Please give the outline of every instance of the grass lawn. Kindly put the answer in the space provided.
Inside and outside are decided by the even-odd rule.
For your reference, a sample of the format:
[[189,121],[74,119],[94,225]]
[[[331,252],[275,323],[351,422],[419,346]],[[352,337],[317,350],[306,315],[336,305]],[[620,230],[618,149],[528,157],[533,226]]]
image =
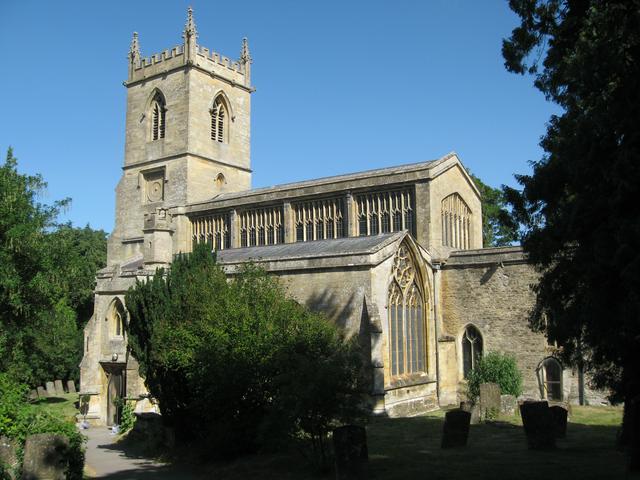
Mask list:
[[[467,448],[442,450],[440,445],[444,412],[439,411],[418,417],[401,419],[373,418],[367,427],[371,479],[474,479],[548,479],[552,478],[605,479],[625,479],[625,460],[623,454],[615,449],[616,432],[621,422],[622,409],[607,407],[573,407],[566,439],[557,440],[557,450],[549,452],[528,451],[519,416],[503,417],[492,423],[472,426]],[[305,479],[334,478],[332,472],[324,476],[312,472],[298,454],[283,455],[259,455],[242,458],[227,464],[209,465],[206,470],[209,477],[219,479]]]
[[36,407],[42,411],[46,411],[59,418],[71,421],[75,423],[76,419],[75,417],[78,412],[77,408],[75,407],[75,403],[80,399],[77,393],[59,395],[55,397],[41,398],[32,402]]

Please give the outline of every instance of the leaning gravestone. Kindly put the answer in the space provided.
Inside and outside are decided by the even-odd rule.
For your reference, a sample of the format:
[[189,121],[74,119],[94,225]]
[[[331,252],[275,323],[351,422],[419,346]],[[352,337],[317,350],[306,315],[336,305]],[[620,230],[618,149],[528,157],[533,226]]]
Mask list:
[[4,466],[8,474],[10,479],[16,478],[13,473],[19,468],[19,459],[17,454],[18,446],[17,442],[4,436],[0,436],[0,465]]
[[460,409],[470,413],[470,425],[476,425],[481,423],[480,414],[480,408],[478,404],[475,404],[469,401],[464,401],[460,403]]
[[45,387],[46,385],[46,388],[47,396],[51,397],[55,397],[56,396],[56,392],[54,382],[46,382]]
[[501,396],[501,413],[508,415],[515,415],[516,410],[517,406],[517,398],[513,395],[506,394]]
[[552,413],[546,401],[526,401],[520,405],[520,411],[524,429],[527,438],[528,448],[534,450],[543,450],[555,448],[555,427]]
[[69,447],[69,440],[64,435],[50,434],[35,434],[27,437],[25,441],[22,480],[64,480],[67,461],[66,457]]
[[45,398],[48,396],[47,392],[44,387],[40,386],[38,386],[37,389],[37,393],[39,398]]
[[352,425],[348,425],[337,428],[333,430],[333,443],[335,459],[336,475],[336,480],[366,480],[368,477],[368,453],[366,437],[366,431],[364,427]]
[[462,447],[466,446],[470,427],[471,413],[462,409],[455,409],[446,412],[444,421],[441,448],[445,448]]
[[67,387],[68,393],[76,393],[76,389],[75,384],[73,380],[68,380],[67,383]]
[[64,395],[65,393],[63,385],[62,380],[55,380],[54,384],[56,392],[59,395]]
[[554,405],[549,407],[551,412],[554,423],[555,434],[556,438],[565,438],[566,436],[567,426],[568,410],[560,405]]
[[492,383],[484,383],[480,385],[480,415],[483,420],[494,418],[500,413],[501,407],[501,393],[499,385]]

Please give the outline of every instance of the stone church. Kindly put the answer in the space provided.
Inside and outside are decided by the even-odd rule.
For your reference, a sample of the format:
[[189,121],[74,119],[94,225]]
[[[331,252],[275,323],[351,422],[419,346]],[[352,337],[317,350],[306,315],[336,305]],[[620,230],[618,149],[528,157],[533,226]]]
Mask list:
[[128,58],[126,136],[123,172],[116,189],[116,221],[108,244],[108,266],[97,273],[94,314],[85,328],[84,357],[81,364],[81,392],[90,396],[88,420],[112,425],[116,416],[115,400],[121,397],[136,399],[138,412],[158,408],[148,396],[135,359],[127,355],[124,294],[138,280],[152,275],[157,267],[167,267],[176,253],[190,251],[194,242],[208,242],[228,272],[251,260],[279,278],[293,298],[323,313],[348,333],[359,337],[372,368],[371,396],[374,413],[403,416],[457,403],[465,393],[465,377],[484,352],[496,351],[514,354],[523,373],[525,396],[579,402],[600,401],[585,385],[582,373],[563,367],[542,335],[531,332],[526,321],[534,299],[530,286],[537,280],[519,247],[482,248],[481,195],[454,152],[431,161],[256,189],[251,188],[250,133],[251,126],[252,62],[246,38],[237,61],[198,45],[196,26],[190,9],[180,45],[143,59],[135,32]]

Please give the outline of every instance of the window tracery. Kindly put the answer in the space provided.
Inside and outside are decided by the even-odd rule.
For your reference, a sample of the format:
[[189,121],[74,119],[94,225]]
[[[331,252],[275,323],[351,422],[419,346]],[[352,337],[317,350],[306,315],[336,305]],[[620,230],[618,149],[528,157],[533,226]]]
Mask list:
[[218,251],[230,248],[230,214],[226,212],[224,213],[217,213],[191,219],[192,233],[192,240],[194,244],[207,243],[212,250]]
[[399,190],[397,191],[377,192],[357,195],[355,199],[356,209],[356,216],[359,228],[358,236],[366,236],[407,230],[413,234],[414,215],[413,204],[413,192],[409,190]]
[[461,341],[463,361],[463,372],[464,378],[468,378],[471,371],[475,368],[482,357],[483,351],[483,342],[482,337],[478,329],[472,325],[468,325],[464,330]]
[[394,264],[392,268],[392,279],[388,292],[389,346],[391,376],[422,372],[426,370],[426,328],[423,296],[420,289],[417,273],[407,246],[402,245],[394,257]]
[[219,95],[215,100],[213,106],[210,111],[211,115],[211,139],[218,142],[222,143],[226,142],[227,126],[228,110],[221,95]]
[[344,218],[343,201],[340,197],[331,199],[319,200],[305,202],[293,205],[296,234],[296,241],[300,242],[305,241],[339,238],[344,237]]
[[455,193],[443,199],[441,203],[442,237],[442,245],[458,249],[469,249],[471,244],[471,220],[472,212],[459,194]]
[[242,247],[261,245],[271,245],[284,243],[284,234],[283,211],[282,207],[269,207],[265,208],[244,211],[239,214],[240,232],[240,242]]
[[166,107],[164,99],[162,95],[159,91],[156,91],[151,103],[151,139],[154,141],[165,137],[166,123],[165,124],[166,116]]

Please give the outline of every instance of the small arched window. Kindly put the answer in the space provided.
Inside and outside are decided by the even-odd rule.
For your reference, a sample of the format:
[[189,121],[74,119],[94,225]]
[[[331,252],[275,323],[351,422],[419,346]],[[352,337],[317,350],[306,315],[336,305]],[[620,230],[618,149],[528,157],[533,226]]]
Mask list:
[[556,358],[550,357],[544,360],[541,365],[540,372],[542,376],[543,395],[546,399],[554,401],[561,401],[563,398],[562,373],[563,369],[559,361]]
[[107,317],[109,331],[111,337],[120,338],[124,337],[125,319],[126,314],[124,307],[119,299],[115,299],[113,303],[109,314]]
[[478,329],[472,325],[468,325],[464,330],[461,341],[462,343],[463,370],[464,378],[468,378],[471,371],[475,368],[482,357],[483,349],[483,342],[482,337]]
[[165,138],[166,122],[165,124],[166,111],[166,107],[164,99],[161,93],[157,91],[154,96],[151,103],[151,138],[153,141]]
[[226,140],[225,137],[227,134],[228,110],[222,97],[223,96],[218,96],[215,100],[212,109],[210,110],[211,116],[211,139],[224,144]]

